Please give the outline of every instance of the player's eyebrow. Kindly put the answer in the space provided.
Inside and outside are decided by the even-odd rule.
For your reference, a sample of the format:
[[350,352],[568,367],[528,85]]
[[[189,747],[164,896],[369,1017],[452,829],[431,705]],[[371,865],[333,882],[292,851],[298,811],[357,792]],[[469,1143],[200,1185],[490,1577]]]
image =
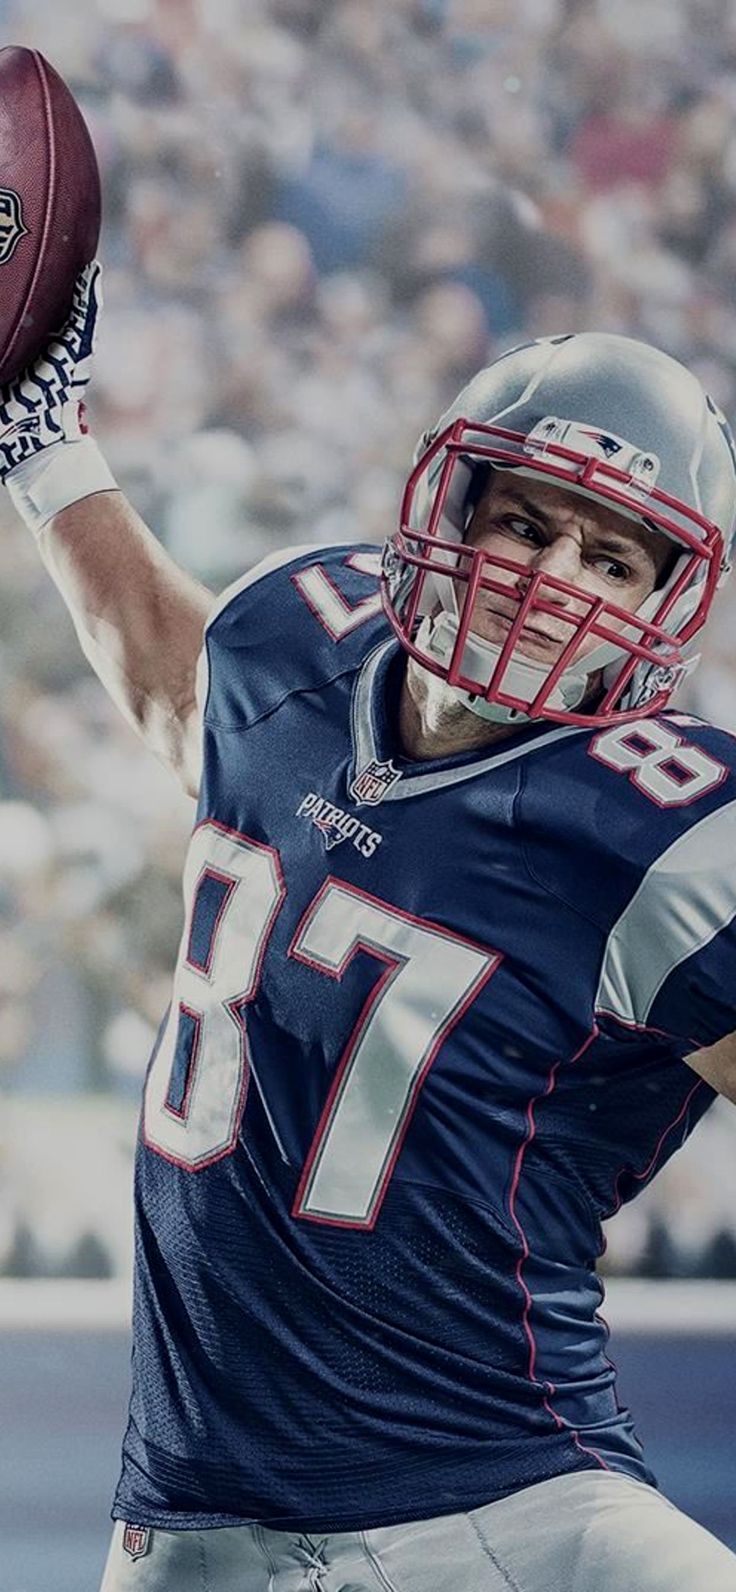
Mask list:
[[647,545],[634,539],[628,540],[619,538],[614,534],[604,532],[599,535],[594,532],[591,539],[597,550],[628,558],[634,554],[638,554],[654,562],[651,552]]
[[[619,536],[616,532],[594,526],[588,535],[596,550],[623,558],[628,558],[637,553],[655,567],[657,562],[652,547],[644,538],[640,539],[632,533],[631,538]],[[519,507],[531,518],[538,520],[547,530],[555,529],[554,521],[531,500],[514,488],[503,488],[503,494],[513,506]]]
[[538,520],[548,529],[552,528],[552,523],[549,517],[537,506],[530,500],[513,488],[501,488],[502,494],[514,505],[522,509],[530,517]]

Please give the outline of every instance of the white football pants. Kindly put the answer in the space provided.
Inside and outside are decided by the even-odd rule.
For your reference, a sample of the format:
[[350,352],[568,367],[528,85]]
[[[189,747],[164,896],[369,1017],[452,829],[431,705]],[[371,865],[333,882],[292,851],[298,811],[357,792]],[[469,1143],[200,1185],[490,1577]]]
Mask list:
[[274,1530],[260,1525],[180,1532],[152,1529],[147,1539],[128,1532],[129,1547],[138,1557],[123,1550],[123,1524],[116,1524],[101,1592],[736,1592],[736,1555],[649,1486],[615,1473],[580,1472],[554,1478],[477,1509],[396,1526],[331,1534],[323,1538]]

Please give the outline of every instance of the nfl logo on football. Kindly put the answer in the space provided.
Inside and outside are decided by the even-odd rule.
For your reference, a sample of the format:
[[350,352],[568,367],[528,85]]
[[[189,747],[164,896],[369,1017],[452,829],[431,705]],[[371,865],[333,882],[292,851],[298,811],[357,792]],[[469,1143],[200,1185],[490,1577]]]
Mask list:
[[391,760],[383,761],[374,759],[355,775],[349,789],[349,794],[357,805],[378,805],[401,777],[401,771],[396,769]]
[[20,196],[12,189],[0,187],[0,266],[10,260],[20,239],[28,233],[23,223]]
[[125,1523],[123,1531],[122,1548],[131,1560],[136,1560],[146,1555],[149,1549],[151,1540],[151,1528],[143,1526]]

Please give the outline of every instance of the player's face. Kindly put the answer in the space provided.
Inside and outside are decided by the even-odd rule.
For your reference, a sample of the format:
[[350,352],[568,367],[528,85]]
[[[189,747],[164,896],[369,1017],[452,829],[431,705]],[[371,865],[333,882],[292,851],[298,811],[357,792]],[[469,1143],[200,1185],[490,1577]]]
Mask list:
[[[464,542],[524,565],[531,573],[546,573],[634,613],[659,582],[671,560],[674,546],[664,535],[644,527],[605,506],[555,485],[519,478],[510,471],[497,471],[476,508]],[[572,635],[569,619],[587,614],[590,606],[551,586],[541,588],[543,599],[559,609],[559,618],[546,612],[532,614],[517,643],[518,650],[531,658],[552,664]],[[525,589],[524,577],[498,568],[493,570],[493,580],[509,586],[508,598],[492,592],[480,592],[474,608],[470,629],[492,643],[503,644]],[[584,636],[577,657],[583,657],[599,644],[598,637]]]

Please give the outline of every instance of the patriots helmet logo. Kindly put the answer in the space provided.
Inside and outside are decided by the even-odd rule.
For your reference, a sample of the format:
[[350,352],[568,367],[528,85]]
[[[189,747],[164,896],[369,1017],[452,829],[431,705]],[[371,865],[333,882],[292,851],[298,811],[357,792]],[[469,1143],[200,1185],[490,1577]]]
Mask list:
[[326,850],[331,850],[346,838],[337,826],[335,819],[330,817],[313,816],[312,821],[322,837]]
[[581,434],[588,436],[597,444],[607,459],[612,457],[621,452],[623,444],[608,434],[581,428]]

